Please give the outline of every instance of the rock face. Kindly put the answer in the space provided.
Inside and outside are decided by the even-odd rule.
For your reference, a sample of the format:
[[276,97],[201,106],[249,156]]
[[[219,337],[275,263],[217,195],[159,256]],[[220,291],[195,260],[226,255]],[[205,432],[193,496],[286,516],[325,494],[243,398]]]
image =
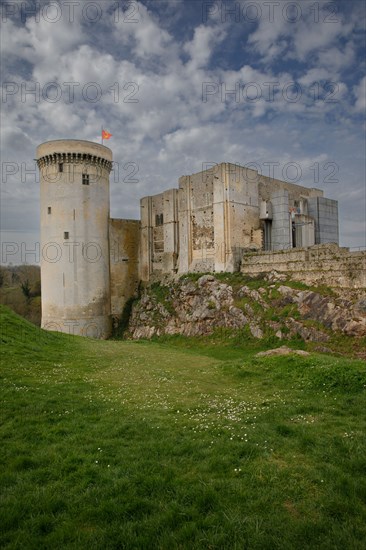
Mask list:
[[366,335],[366,320],[365,299],[360,300],[354,304],[349,299],[339,298],[330,299],[312,291],[298,291],[286,286],[280,286],[278,289],[286,298],[288,302],[292,302],[297,304],[299,313],[304,320],[309,319],[317,321],[321,323],[326,327],[334,331],[339,331],[351,336],[362,336]]
[[210,334],[218,327],[236,329],[243,327],[248,321],[242,310],[234,306],[233,293],[232,287],[220,282],[211,275],[203,275],[196,283],[188,279],[182,281],[171,286],[169,290],[169,300],[165,300],[166,304],[158,302],[153,293],[144,295],[138,303],[134,306],[130,323],[130,333],[134,339],[150,337],[154,335],[171,334],[181,334],[187,336],[192,336]]
[[220,281],[212,275],[203,275],[196,282],[189,277],[173,282],[169,282],[164,285],[155,284],[148,287],[143,295],[133,306],[127,336],[134,339],[149,338],[154,336],[179,334],[187,336],[209,335],[218,329],[242,329],[246,327],[248,335],[258,339],[271,335],[283,341],[298,335],[304,340],[323,343],[328,341],[332,332],[341,332],[350,336],[362,337],[366,335],[366,298],[358,295],[355,300],[349,295],[345,297],[333,295],[325,296],[311,290],[300,290],[284,284],[283,281],[263,281],[263,286],[256,289],[236,283],[232,286]]

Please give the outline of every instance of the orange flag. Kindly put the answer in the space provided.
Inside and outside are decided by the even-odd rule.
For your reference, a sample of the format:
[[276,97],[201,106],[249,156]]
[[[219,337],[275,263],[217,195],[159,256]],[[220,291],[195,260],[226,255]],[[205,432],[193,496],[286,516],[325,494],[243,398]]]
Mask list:
[[107,140],[111,138],[112,136],[112,134],[107,131],[103,129],[102,132],[102,137],[103,141],[105,139]]

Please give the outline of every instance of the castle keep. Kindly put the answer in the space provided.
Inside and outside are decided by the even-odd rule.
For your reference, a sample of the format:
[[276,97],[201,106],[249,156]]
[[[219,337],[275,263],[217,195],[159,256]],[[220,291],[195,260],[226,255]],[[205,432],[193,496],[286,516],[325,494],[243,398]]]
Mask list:
[[326,243],[338,243],[338,202],[324,197],[321,189],[308,188],[263,176],[254,170],[230,163],[221,163],[201,172],[180,178],[178,187],[141,199],[141,221],[110,218],[109,195],[109,175],[112,168],[112,152],[109,148],[89,141],[69,140],[55,140],[40,145],[37,150],[37,161],[41,176],[41,247],[44,252],[41,266],[42,288],[42,326],[47,329],[102,338],[110,336],[112,317],[119,318],[127,301],[136,294],[139,283],[176,273],[234,271],[240,270],[244,258],[253,252],[290,250]]

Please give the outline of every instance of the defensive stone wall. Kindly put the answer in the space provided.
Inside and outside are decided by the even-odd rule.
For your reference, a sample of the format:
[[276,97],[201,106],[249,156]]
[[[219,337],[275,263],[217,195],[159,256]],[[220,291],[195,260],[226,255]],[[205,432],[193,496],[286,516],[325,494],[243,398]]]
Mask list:
[[110,294],[111,298],[111,313],[113,317],[119,317],[122,313],[127,302],[131,298],[136,296],[140,279],[139,273],[140,233],[140,222],[136,220],[116,219],[110,219],[109,227],[110,247],[110,262],[111,284]]
[[285,274],[291,279],[300,281],[310,285],[323,285],[346,288],[366,288],[366,251],[356,251],[352,252],[347,248],[341,248],[334,244],[324,244],[306,248],[300,248],[270,252],[249,253],[244,255],[241,266],[241,272],[251,276],[263,275],[274,271]]

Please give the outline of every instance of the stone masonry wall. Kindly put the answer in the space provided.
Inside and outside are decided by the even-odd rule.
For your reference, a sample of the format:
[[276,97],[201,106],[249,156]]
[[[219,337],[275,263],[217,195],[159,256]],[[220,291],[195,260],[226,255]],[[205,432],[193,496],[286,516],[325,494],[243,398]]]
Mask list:
[[251,276],[263,275],[274,271],[287,274],[291,279],[301,281],[309,285],[315,285],[324,284],[328,286],[347,288],[366,288],[366,251],[350,252],[348,248],[341,248],[333,244],[315,245],[310,248],[299,248],[286,251],[264,252],[244,255],[241,267],[241,272]]
[[140,279],[139,274],[140,223],[138,220],[114,219],[110,219],[109,229],[110,243],[111,304],[111,315],[117,317],[122,314],[124,307],[129,299],[136,296]]

